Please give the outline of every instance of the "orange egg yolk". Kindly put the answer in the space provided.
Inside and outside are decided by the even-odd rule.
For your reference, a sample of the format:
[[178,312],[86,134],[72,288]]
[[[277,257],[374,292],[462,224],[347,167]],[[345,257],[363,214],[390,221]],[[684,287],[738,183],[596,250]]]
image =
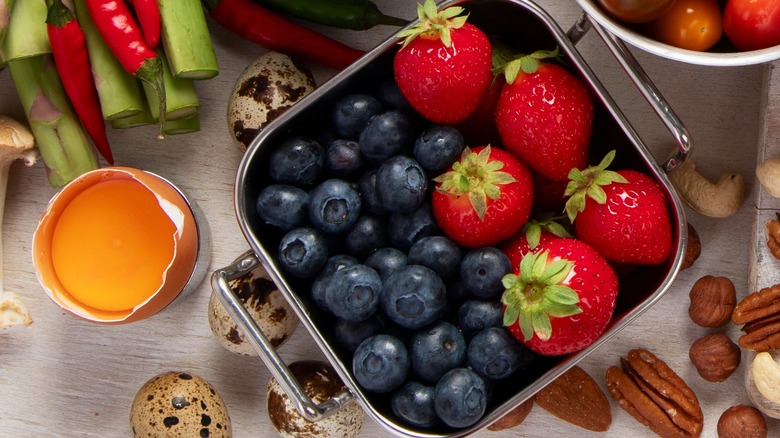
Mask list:
[[87,306],[106,311],[119,311],[131,309],[145,301],[158,290],[163,283],[166,270],[174,258],[176,225],[160,206],[159,201],[149,189],[137,181],[117,179],[101,182],[86,189],[75,197],[69,205],[65,207],[55,227],[52,239],[52,260],[55,271],[64,288],[76,300]]

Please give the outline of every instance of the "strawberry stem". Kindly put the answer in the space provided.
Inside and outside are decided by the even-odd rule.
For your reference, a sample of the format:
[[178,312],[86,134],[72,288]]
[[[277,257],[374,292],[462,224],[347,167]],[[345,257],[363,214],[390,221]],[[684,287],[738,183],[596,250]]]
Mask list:
[[569,197],[565,206],[565,210],[571,222],[575,220],[577,214],[584,210],[588,197],[600,204],[606,203],[606,194],[602,187],[615,183],[627,183],[628,181],[621,175],[615,171],[607,170],[607,168],[612,162],[615,156],[615,150],[608,152],[599,164],[595,166],[591,166],[581,171],[576,168],[572,168],[568,175],[570,180],[565,190],[564,195]]
[[418,4],[417,12],[418,16],[418,23],[413,26],[398,33],[397,37],[401,40],[402,48],[407,46],[411,41],[418,37],[429,39],[440,39],[446,48],[451,46],[451,30],[460,28],[466,23],[468,15],[463,16],[459,15],[464,12],[464,8],[455,6],[449,7],[439,12],[435,0],[425,0],[425,4]]
[[502,302],[505,306],[503,325],[508,326],[518,323],[526,341],[531,339],[534,334],[544,341],[550,339],[552,332],[551,318],[559,318],[581,313],[582,309],[578,305],[580,296],[570,287],[563,284],[573,266],[573,262],[566,259],[557,259],[549,260],[549,250],[538,254],[530,253],[522,258],[519,268],[519,274],[508,274],[501,279],[506,291],[502,294]]
[[[534,74],[538,69],[542,60],[546,59],[555,58],[559,55],[559,49],[557,46],[553,51],[541,50],[536,51],[530,54],[520,54],[515,56],[503,65],[494,65],[493,73],[496,74],[503,72],[507,83],[512,84],[515,80],[521,71],[526,74]],[[501,55],[506,58],[506,53]]]
[[472,206],[479,218],[483,220],[487,207],[487,199],[498,199],[501,193],[499,185],[512,183],[517,181],[511,174],[501,171],[505,164],[500,161],[490,161],[491,147],[487,146],[477,153],[466,147],[462,153],[460,160],[451,165],[453,169],[433,179],[441,185],[436,189],[443,193],[457,196],[466,194]]

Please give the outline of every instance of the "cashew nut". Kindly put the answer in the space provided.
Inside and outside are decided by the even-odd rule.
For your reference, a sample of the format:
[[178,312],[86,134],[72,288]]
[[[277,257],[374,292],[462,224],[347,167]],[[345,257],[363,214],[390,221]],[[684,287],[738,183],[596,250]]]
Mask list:
[[695,211],[706,216],[722,218],[735,214],[740,208],[744,200],[745,184],[743,176],[737,173],[723,173],[715,184],[696,171],[695,165],[689,156],[676,170],[669,174],[670,181],[682,199]]
[[778,364],[769,352],[759,352],[754,358],[752,364],[752,369],[753,379],[756,387],[762,396],[771,402],[780,404],[780,364]]
[[780,158],[768,158],[756,166],[756,175],[759,181],[764,188],[771,196],[780,198]]

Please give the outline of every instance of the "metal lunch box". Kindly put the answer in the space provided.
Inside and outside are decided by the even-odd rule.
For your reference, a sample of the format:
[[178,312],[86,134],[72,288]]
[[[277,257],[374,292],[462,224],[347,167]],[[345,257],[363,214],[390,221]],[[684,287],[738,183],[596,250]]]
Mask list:
[[[439,6],[463,6],[469,14],[469,20],[488,34],[499,36],[518,51],[528,52],[542,48],[552,49],[558,46],[569,68],[583,80],[593,93],[595,114],[591,147],[592,161],[598,161],[607,151],[615,148],[618,152],[612,168],[634,168],[653,176],[665,193],[673,229],[673,253],[663,265],[640,267],[621,278],[621,291],[612,320],[601,337],[587,348],[574,354],[540,359],[532,369],[517,373],[496,387],[483,419],[463,430],[440,426],[434,429],[420,429],[405,424],[392,413],[388,395],[368,393],[360,388],[351,373],[351,354],[337,346],[330,331],[333,325],[333,317],[318,309],[311,301],[308,293],[311,282],[287,275],[276,262],[276,252],[283,232],[261,223],[255,210],[255,201],[260,191],[270,183],[267,169],[269,152],[291,133],[315,133],[329,125],[329,109],[338,98],[352,92],[371,92],[380,79],[392,75],[392,58],[398,46],[396,37],[391,37],[325,83],[270,124],[255,138],[245,153],[236,176],[234,205],[240,227],[251,249],[226,267],[215,271],[211,279],[214,291],[270,371],[305,418],[316,421],[333,413],[346,403],[356,401],[375,422],[394,435],[410,437],[460,437],[469,435],[489,425],[523,402],[612,337],[661,298],[669,288],[679,272],[687,241],[685,211],[666,176],[691,152],[691,142],[686,130],[619,39],[607,32],[586,14],[568,33],[563,31],[545,11],[530,0],[449,0]],[[305,393],[230,287],[229,282],[245,275],[259,264],[263,266],[294,310],[301,322],[345,384],[348,390],[320,404],[314,403]],[[673,134],[679,148],[664,163],[658,164],[575,47],[576,42],[591,27],[597,30],[642,93]]]

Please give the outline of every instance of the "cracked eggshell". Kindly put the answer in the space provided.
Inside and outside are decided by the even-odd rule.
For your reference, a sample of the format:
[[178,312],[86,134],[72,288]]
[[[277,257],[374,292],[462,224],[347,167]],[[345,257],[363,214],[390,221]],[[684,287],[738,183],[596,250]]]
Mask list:
[[260,56],[243,71],[235,83],[228,102],[227,115],[228,127],[236,144],[240,149],[245,150],[251,142],[264,127],[316,88],[315,79],[306,64],[285,54],[271,51]]
[[[362,429],[366,416],[361,407],[355,402],[349,403],[333,414],[317,422],[311,422],[302,417],[273,376],[268,382],[266,398],[267,412],[273,426],[282,437],[291,438],[316,437],[314,436],[349,438],[357,437]],[[333,368],[327,362],[306,360],[295,362],[289,365],[290,371],[300,384],[304,391],[314,402],[318,404],[345,390],[345,386]]]
[[232,429],[229,415],[224,401],[212,386],[203,379],[193,374],[182,372],[165,372],[152,378],[141,387],[134,398],[131,409],[131,424],[133,437],[157,437],[164,436],[169,438],[186,437],[205,437],[216,438],[232,436]]
[[[245,277],[230,282],[231,287],[251,316],[258,324],[264,335],[275,348],[279,348],[291,337],[298,325],[299,321],[292,308],[279,291],[263,267],[259,265]],[[249,356],[257,354],[213,291],[208,302],[208,319],[211,330],[222,346],[231,352]]]

